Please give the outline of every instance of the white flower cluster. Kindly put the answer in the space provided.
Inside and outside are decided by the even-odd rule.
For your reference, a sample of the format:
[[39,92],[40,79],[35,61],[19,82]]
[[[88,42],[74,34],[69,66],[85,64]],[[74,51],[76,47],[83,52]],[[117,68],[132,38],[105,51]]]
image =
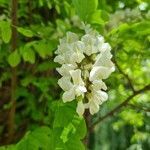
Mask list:
[[109,98],[106,92],[103,91],[107,89],[105,83],[101,80],[108,78],[111,73],[115,70],[114,65],[111,60],[112,56],[110,52],[111,48],[109,44],[104,42],[104,38],[97,32],[91,29],[88,24],[85,28],[85,34],[81,37],[74,33],[70,32],[67,33],[66,37],[60,40],[60,44],[55,52],[57,55],[54,60],[56,62],[62,65],[59,69],[58,67],[57,70],[62,77],[58,81],[59,86],[65,91],[63,94],[62,98],[64,102],[72,101],[76,99],[78,102],[76,111],[80,116],[84,114],[85,109],[89,109],[90,113],[94,114],[98,111],[101,104]]
[[110,15],[110,20],[109,18],[108,26],[110,29],[115,28],[117,28],[121,23],[126,22],[134,22],[138,20],[141,20],[142,19],[142,15],[140,10],[139,8],[129,9],[131,8],[127,8],[123,10],[118,10],[114,13]]

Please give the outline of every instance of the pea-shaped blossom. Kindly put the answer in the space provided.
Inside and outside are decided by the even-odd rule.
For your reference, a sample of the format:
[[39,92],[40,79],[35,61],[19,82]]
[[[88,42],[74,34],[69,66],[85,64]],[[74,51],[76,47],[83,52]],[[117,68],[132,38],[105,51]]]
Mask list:
[[60,40],[60,43],[55,53],[57,55],[54,60],[56,62],[62,65],[59,69],[58,67],[57,70],[62,77],[58,81],[59,85],[64,91],[62,98],[64,102],[68,102],[73,100],[77,100],[77,107],[76,111],[81,117],[84,113],[85,109],[89,109],[90,113],[93,115],[99,111],[99,106],[109,98],[106,92],[107,88],[103,80],[109,77],[109,76],[115,69],[114,65],[111,60],[112,56],[111,52],[111,48],[109,44],[104,42],[104,38],[96,31],[91,29],[88,24],[85,28],[85,35],[81,36],[81,37],[76,34],[71,32],[67,32],[66,37]]

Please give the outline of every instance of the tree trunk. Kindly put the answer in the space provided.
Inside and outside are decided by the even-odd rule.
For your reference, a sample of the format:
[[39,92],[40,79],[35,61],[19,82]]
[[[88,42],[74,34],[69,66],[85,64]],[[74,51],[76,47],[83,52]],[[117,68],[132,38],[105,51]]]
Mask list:
[[[11,97],[10,101],[11,107],[9,111],[8,118],[8,128],[7,126],[8,133],[7,144],[8,144],[12,142],[15,130],[15,118],[16,102],[16,97],[15,95],[17,83],[17,68],[15,67],[13,68],[12,69],[11,86],[11,93],[10,91]],[[12,32],[11,47],[11,51],[13,52],[17,47],[17,28],[16,30],[17,22],[17,13],[18,1],[16,0],[12,0],[11,11],[12,28]]]

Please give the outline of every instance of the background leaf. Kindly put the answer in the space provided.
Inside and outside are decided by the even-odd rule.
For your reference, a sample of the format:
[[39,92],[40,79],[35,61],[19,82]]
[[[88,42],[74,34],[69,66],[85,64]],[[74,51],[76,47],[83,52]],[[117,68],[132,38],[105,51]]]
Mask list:
[[0,29],[2,38],[5,43],[8,43],[10,41],[12,33],[11,28],[10,22],[4,21],[0,21]]
[[81,0],[83,1],[79,0],[73,0],[73,3],[75,7],[76,12],[81,18],[82,19],[85,21],[87,21],[90,14],[91,15],[97,8],[98,4],[98,0]]
[[21,51],[23,59],[24,59],[24,61],[30,62],[32,64],[36,63],[35,62],[35,52],[29,47],[24,47]]
[[21,60],[20,55],[16,49],[15,51],[11,53],[8,57],[8,62],[12,67],[16,67],[20,62]]
[[20,27],[18,27],[17,30],[18,32],[27,37],[33,37],[34,35],[34,34],[31,30]]

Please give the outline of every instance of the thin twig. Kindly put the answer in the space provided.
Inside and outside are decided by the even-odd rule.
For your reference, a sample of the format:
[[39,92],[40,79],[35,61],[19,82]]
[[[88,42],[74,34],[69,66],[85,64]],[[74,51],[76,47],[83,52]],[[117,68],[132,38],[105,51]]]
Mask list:
[[150,112],[150,108],[147,108],[136,105],[132,104],[129,104],[127,105],[133,108],[147,112]]
[[130,100],[139,94],[145,91],[146,91],[150,90],[150,84],[141,89],[137,91],[136,91],[125,100],[120,104],[117,106],[112,110],[105,115],[101,117],[95,122],[93,124],[91,127],[92,128],[94,128],[97,124],[101,122],[107,118],[114,115],[114,113],[118,111],[123,107],[127,105]]
[[132,81],[128,75],[124,72],[118,64],[116,60],[114,58],[113,61],[115,65],[118,69],[121,74],[126,78],[131,89],[133,93],[136,91],[132,83]]

